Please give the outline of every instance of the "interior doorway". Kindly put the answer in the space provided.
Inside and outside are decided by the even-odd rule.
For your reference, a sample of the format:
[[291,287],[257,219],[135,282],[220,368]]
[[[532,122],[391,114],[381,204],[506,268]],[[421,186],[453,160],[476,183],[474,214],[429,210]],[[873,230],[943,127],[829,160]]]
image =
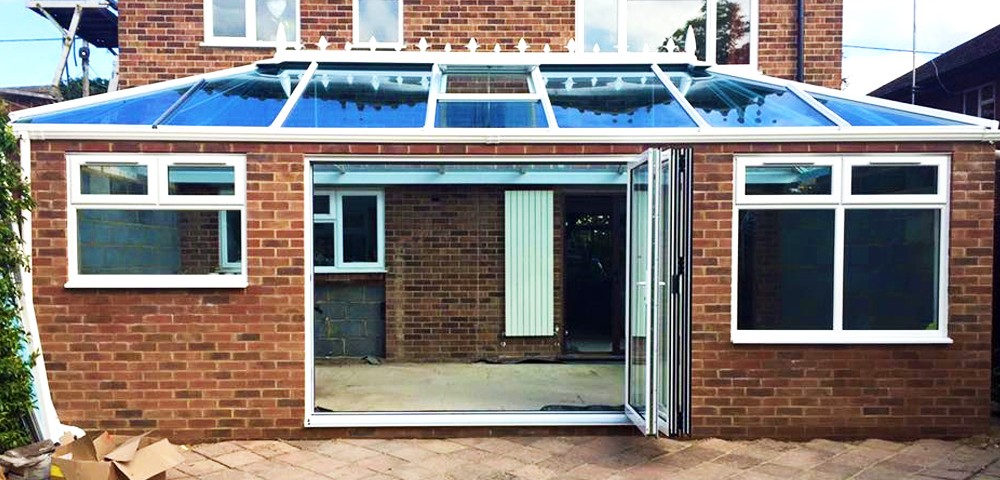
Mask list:
[[571,357],[617,356],[624,355],[624,293],[626,202],[624,192],[595,194],[569,194],[565,196],[564,248],[565,290],[564,305],[564,353]]

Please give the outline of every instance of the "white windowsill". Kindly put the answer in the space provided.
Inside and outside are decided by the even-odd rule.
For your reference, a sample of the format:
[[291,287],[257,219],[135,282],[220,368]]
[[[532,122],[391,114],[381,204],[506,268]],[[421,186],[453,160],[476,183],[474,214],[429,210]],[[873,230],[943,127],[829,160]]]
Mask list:
[[64,284],[64,288],[71,289],[126,288],[155,288],[159,289],[176,288],[190,289],[215,288],[248,288],[248,280],[246,275],[220,274],[218,275],[80,275],[71,279]]
[[953,340],[939,331],[781,331],[738,331],[732,332],[731,344],[799,344],[803,345],[818,344],[838,344],[842,345],[865,344],[952,344]]
[[[218,39],[204,40],[198,45],[201,47],[220,48],[245,48],[272,49],[276,48],[278,42],[272,41],[258,41],[243,39],[234,39],[230,40]],[[287,47],[302,43],[299,40],[286,42]]]

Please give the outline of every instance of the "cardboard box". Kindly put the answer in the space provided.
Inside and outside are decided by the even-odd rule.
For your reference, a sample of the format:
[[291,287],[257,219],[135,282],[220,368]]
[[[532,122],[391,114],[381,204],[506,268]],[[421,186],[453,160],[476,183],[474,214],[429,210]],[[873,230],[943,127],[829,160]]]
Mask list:
[[82,438],[64,443],[56,449],[52,461],[59,469],[66,480],[157,480],[165,478],[166,471],[184,461],[178,448],[165,439],[159,440],[149,437],[148,433],[132,437],[118,437],[104,432],[100,434],[89,434]]

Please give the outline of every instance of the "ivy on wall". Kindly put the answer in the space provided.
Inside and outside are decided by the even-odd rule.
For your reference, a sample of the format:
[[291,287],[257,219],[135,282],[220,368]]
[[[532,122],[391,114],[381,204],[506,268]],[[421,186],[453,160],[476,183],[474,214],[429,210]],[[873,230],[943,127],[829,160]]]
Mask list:
[[27,265],[27,256],[23,253],[21,236],[19,230],[23,212],[35,207],[16,155],[18,143],[10,127],[7,106],[0,101],[0,452],[30,443],[31,439],[26,423],[35,405],[32,371],[37,354],[25,355],[25,349],[30,344],[27,331],[23,328],[20,317],[21,299],[20,269]]

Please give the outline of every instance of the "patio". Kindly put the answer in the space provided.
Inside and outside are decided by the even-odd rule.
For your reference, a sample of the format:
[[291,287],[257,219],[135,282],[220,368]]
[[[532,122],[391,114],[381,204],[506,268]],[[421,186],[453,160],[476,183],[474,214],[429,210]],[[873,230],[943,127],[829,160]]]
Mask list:
[[910,443],[870,440],[852,443],[823,440],[795,443],[764,440],[731,442],[717,439],[682,441],[637,437],[579,437],[511,437],[410,440],[355,439],[320,441],[249,441],[195,445],[184,453],[188,462],[169,472],[167,479],[251,480],[258,479],[416,480],[420,479],[559,480],[636,479],[795,479],[1000,479],[1000,450],[991,442],[922,440]]

